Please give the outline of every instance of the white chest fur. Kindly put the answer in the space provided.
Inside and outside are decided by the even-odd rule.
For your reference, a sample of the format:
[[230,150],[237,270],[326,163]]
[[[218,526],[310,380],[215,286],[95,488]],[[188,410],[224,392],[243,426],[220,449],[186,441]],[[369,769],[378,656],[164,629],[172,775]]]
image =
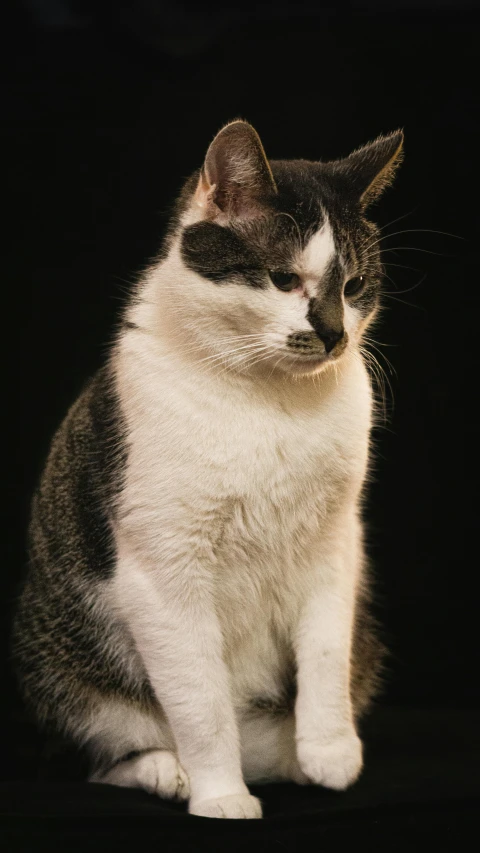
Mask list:
[[129,429],[129,459],[120,515],[122,530],[153,572],[169,584],[186,584],[203,573],[212,580],[237,704],[253,695],[274,695],[287,664],[290,629],[299,605],[308,593],[310,572],[331,538],[339,536],[346,512],[356,505],[366,470],[370,421],[370,389],[364,366],[356,357],[344,362],[341,370],[319,383],[256,385],[213,380],[211,373],[195,372],[167,356],[140,358],[134,333],[125,338],[118,362],[119,390]]

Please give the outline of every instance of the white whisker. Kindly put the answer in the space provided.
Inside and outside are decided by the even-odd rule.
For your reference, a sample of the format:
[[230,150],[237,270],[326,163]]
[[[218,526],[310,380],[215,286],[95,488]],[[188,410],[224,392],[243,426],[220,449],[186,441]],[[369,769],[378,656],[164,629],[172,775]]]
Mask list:
[[365,246],[364,244],[360,246],[360,250],[365,252],[376,245],[391,237],[409,233],[432,233],[450,237],[456,239],[464,240],[464,238],[459,235],[449,234],[451,233],[429,229],[407,229],[401,231],[393,232],[382,236],[378,239]]

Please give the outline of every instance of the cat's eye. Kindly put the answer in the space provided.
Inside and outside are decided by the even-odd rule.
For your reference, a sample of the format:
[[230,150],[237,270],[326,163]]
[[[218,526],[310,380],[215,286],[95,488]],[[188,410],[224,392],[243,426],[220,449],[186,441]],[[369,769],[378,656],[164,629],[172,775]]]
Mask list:
[[269,270],[269,275],[272,282],[277,288],[283,291],[290,291],[296,288],[299,283],[299,277],[294,273],[274,271]]
[[365,285],[366,281],[364,276],[358,276],[347,281],[344,287],[344,293],[347,298],[355,296],[360,293],[363,289]]

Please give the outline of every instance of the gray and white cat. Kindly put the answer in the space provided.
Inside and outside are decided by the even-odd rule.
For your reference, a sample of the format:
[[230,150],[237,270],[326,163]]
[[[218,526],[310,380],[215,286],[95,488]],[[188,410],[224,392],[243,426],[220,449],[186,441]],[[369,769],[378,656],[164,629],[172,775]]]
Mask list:
[[383,653],[370,613],[360,511],[372,420],[372,390],[360,349],[361,336],[377,312],[382,274],[377,228],[365,218],[365,209],[391,180],[402,153],[401,131],[382,138],[335,162],[267,161],[256,130],[239,120],[222,129],[209,147],[203,167],[185,183],[160,257],[136,285],[108,361],[71,408],[56,435],[34,500],[30,530],[31,560],[14,619],[13,656],[24,697],[40,723],[87,748],[92,760],[90,781],[142,788],[163,797],[188,799],[191,814],[230,818],[260,818],[261,802],[249,794],[246,782],[289,780],[343,790],[359,776],[363,749],[355,726],[375,692]]

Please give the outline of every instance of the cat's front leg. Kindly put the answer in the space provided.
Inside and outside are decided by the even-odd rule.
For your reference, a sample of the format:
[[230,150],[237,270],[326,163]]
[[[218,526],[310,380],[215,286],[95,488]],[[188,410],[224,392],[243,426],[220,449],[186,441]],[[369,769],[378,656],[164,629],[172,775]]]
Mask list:
[[208,578],[198,566],[186,566],[184,572],[173,576],[164,571],[160,573],[123,547],[119,557],[116,595],[123,614],[127,620],[156,696],[167,716],[177,747],[179,759],[189,778],[191,794],[189,808],[190,813],[203,816],[231,818],[261,818],[261,807],[258,799],[250,795],[242,777],[239,736],[230,692],[229,675],[222,654],[222,636],[212,599]]
[[350,691],[350,659],[357,571],[356,565],[339,553],[329,561],[318,566],[311,594],[303,606],[296,632],[297,677],[296,726],[297,755],[301,769],[312,782],[342,791],[356,780],[362,769],[362,745],[355,728]]

